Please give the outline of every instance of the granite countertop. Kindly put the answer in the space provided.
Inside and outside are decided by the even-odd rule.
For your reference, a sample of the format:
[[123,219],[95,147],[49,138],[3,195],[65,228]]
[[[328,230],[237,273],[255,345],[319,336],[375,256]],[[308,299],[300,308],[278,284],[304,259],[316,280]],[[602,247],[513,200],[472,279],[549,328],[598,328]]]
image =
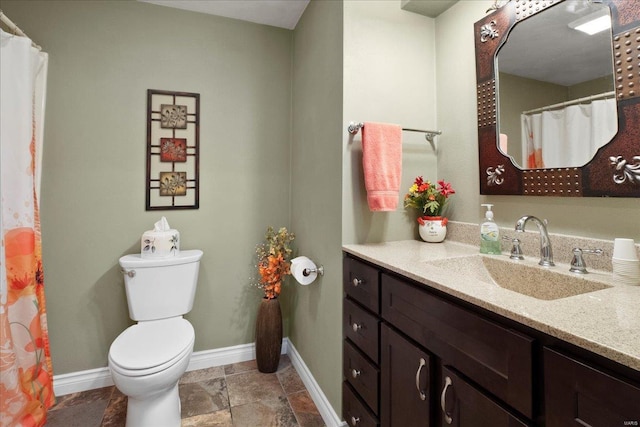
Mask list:
[[[600,282],[611,287],[597,291],[553,300],[542,300],[502,288],[472,271],[448,268],[446,260],[463,257],[478,256],[478,247],[450,241],[434,244],[411,240],[368,244],[351,244],[342,246],[344,251],[394,272],[538,330],[640,371],[640,286],[619,285],[613,282],[610,272],[591,270],[584,280]],[[526,257],[525,261],[510,261],[508,255],[496,256],[509,262],[523,263],[538,268],[536,259]],[[557,263],[552,269],[562,274],[575,275],[568,272],[569,265]]]

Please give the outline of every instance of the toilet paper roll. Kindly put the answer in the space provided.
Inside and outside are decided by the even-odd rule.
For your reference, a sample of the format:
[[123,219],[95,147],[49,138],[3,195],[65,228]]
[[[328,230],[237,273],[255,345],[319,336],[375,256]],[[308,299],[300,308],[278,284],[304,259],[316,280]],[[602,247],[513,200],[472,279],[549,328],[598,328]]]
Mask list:
[[[317,276],[316,267],[315,263],[308,258],[304,256],[300,256],[291,260],[291,272],[295,279],[302,285],[308,285],[314,282]],[[309,272],[305,277],[305,269]]]

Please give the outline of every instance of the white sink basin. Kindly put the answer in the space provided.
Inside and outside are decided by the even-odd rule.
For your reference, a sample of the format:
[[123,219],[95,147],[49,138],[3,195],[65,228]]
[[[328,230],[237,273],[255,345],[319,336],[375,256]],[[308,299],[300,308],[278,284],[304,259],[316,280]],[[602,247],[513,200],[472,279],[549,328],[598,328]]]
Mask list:
[[589,276],[579,276],[572,273],[560,271],[557,267],[549,269],[538,266],[528,265],[498,257],[474,255],[474,256],[455,258],[429,262],[429,264],[451,272],[458,275],[463,275],[487,283],[491,283],[518,293],[543,300],[554,300],[610,288],[607,284],[589,279]]

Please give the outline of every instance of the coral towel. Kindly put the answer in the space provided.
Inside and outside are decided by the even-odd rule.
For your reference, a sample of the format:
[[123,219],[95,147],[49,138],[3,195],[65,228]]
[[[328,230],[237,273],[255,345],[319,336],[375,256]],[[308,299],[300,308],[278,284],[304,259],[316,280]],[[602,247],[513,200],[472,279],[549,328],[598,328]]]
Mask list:
[[395,211],[398,204],[402,169],[402,129],[399,125],[365,122],[362,132],[363,162],[364,177],[368,203],[370,211]]

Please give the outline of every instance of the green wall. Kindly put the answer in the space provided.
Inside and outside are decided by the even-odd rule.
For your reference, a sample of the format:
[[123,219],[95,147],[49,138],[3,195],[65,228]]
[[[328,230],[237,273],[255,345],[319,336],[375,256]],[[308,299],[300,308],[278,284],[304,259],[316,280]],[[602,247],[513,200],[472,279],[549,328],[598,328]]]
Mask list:
[[587,81],[568,87],[569,95],[569,99],[574,99],[612,91],[616,90],[614,86],[615,81],[613,75],[610,75],[602,77],[596,79]]
[[340,411],[342,368],[341,348],[342,302],[341,207],[341,176],[339,172],[342,159],[342,64],[343,60],[342,37],[343,10],[341,2],[311,1],[294,32],[293,53],[293,112],[291,194],[292,208],[292,228],[296,231],[298,252],[324,266],[326,274],[307,286],[295,285],[289,338],[300,354],[336,411]]
[[[60,374],[107,366],[108,348],[115,337],[130,324],[118,257],[139,251],[139,236],[163,215],[181,232],[183,249],[199,248],[204,251],[195,305],[188,317],[196,331],[195,351],[206,350],[252,342],[256,309],[261,294],[249,285],[254,269],[254,250],[268,224],[289,226],[289,188],[291,108],[292,31],[131,1],[2,1],[2,10],[50,54],[48,83],[41,209],[46,294],[54,374]],[[201,97],[200,210],[145,212],[146,122],[146,89],[198,92]]]
[[[400,203],[396,212],[372,213],[368,210],[362,174],[361,134],[350,136],[346,130],[350,121],[375,121],[397,123],[409,128],[436,129],[435,103],[434,19],[401,10],[396,1],[311,1],[294,32],[293,128],[292,137],[292,224],[297,233],[299,252],[324,265],[326,273],[311,286],[295,286],[290,337],[337,413],[341,414],[342,318],[342,243],[382,241],[414,237],[417,231],[415,215],[406,213]],[[422,134],[404,132],[403,137],[403,171],[399,200],[417,175],[436,179],[436,156]]]
[[[435,20],[412,12],[401,10],[399,1],[358,0],[344,2],[343,120],[342,124],[343,164],[343,185],[342,192],[343,208],[342,229],[342,243],[364,243],[418,238],[417,211],[406,211],[402,204],[403,197],[417,176],[432,180],[441,178],[452,179],[452,176],[442,176],[437,173],[437,154],[425,140],[423,133],[402,132],[402,177],[397,210],[390,212],[371,212],[368,207],[363,176],[361,133],[351,136],[346,131],[349,122],[382,122],[399,124],[405,128],[438,130],[436,107]],[[442,146],[440,137],[436,137],[438,151]]]

